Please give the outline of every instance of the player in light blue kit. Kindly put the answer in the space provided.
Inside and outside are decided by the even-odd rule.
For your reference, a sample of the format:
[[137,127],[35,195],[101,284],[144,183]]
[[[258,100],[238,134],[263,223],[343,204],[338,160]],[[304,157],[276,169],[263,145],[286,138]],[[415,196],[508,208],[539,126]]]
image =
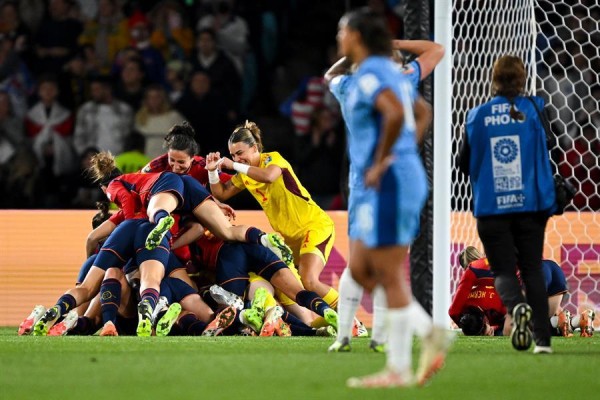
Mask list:
[[[408,79],[416,92],[420,82],[431,74],[444,55],[444,47],[434,42],[423,40],[393,40],[391,43],[394,53],[392,58],[397,64],[405,78]],[[346,268],[340,278],[338,290],[345,295],[340,296],[338,305],[339,315],[339,327],[337,339],[338,344],[332,347],[330,351],[349,351],[351,337],[348,333],[363,295],[363,288],[352,277],[350,271]],[[370,348],[376,352],[383,352],[387,336],[385,324],[386,305],[385,294],[382,287],[376,286],[372,292],[373,304],[373,315]],[[345,57],[341,57],[324,75],[340,104],[344,104],[346,88],[353,75],[351,61]],[[428,115],[430,106],[419,96],[417,100],[420,104],[414,108],[424,110],[425,114],[416,120],[428,124],[430,119]],[[404,65],[404,59],[400,51],[404,51],[417,55],[416,59]],[[417,126],[417,132],[426,132],[426,126]],[[423,138],[419,136],[416,141],[421,142]]]
[[350,387],[400,387],[412,385],[415,381],[412,370],[412,338],[415,319],[419,321],[420,336],[424,337],[416,380],[423,385],[443,364],[450,340],[446,331],[432,326],[431,319],[418,304],[411,299],[404,268],[408,248],[419,228],[420,213],[427,196],[427,182],[416,144],[417,122],[420,130],[426,125],[423,120],[423,110],[412,111],[416,92],[397,66],[389,59],[391,39],[383,21],[374,14],[362,10],[346,14],[340,22],[338,34],[339,49],[357,68],[352,77],[344,82],[339,82],[343,95],[332,88],[335,95],[343,99],[342,110],[348,129],[348,149],[351,166],[350,174],[349,221],[350,250],[349,267],[353,278],[370,292],[376,285],[381,285],[386,294],[388,308],[389,338],[386,369],[376,374],[347,380]]

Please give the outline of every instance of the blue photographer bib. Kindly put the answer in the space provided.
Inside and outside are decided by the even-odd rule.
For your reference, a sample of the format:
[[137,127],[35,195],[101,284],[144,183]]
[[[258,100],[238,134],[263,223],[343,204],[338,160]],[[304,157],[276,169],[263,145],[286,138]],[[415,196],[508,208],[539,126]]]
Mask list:
[[[548,211],[554,206],[555,197],[552,173],[546,141],[546,135],[533,104],[526,97],[517,97],[514,102],[516,108],[526,116],[522,122],[510,118],[510,103],[505,97],[499,96],[469,111],[466,124],[467,139],[471,149],[469,172],[472,185],[475,217],[510,213]],[[540,109],[543,109],[543,99],[534,97]]]

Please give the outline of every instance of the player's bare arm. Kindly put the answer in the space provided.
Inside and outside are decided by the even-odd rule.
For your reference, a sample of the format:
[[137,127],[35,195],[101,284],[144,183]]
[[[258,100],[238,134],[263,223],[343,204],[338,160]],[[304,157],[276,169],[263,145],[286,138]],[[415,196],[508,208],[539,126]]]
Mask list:
[[342,57],[327,70],[324,75],[325,81],[329,82],[337,76],[349,74],[352,64],[350,60],[346,57]]
[[202,225],[196,222],[190,221],[185,225],[185,231],[172,243],[171,248],[173,250],[184,246],[194,242],[204,234],[205,230]]
[[242,191],[239,189],[229,181],[223,183],[217,177],[216,181],[210,181],[210,174],[215,171],[221,168],[228,168],[232,169],[232,164],[231,160],[225,157],[221,157],[219,152],[208,153],[206,157],[206,168],[209,172],[209,178],[212,195],[219,201],[224,201]]
[[282,175],[282,171],[280,167],[276,165],[270,165],[265,168],[251,167],[248,171],[248,176],[253,179],[259,182],[266,183],[271,183],[278,179]]
[[423,80],[432,73],[434,69],[444,56],[445,51],[443,46],[435,42],[423,40],[392,40],[392,49],[404,51],[417,55],[417,60],[421,68],[421,74],[420,79]]
[[[281,168],[276,165],[270,165],[264,168],[259,167],[255,166],[249,165],[248,171],[244,173],[249,177],[258,182],[265,183],[271,183],[281,176],[282,172]],[[221,168],[229,169],[234,170],[234,161],[224,156],[220,161]],[[232,158],[236,159],[241,154],[236,153],[232,153]],[[240,153],[244,150],[240,149],[239,151]]]
[[94,254],[100,242],[105,239],[115,230],[116,226],[114,223],[109,220],[106,220],[100,225],[95,229],[89,233],[86,242],[86,255],[88,258],[93,254]]
[[415,102],[414,107],[414,111],[416,127],[416,139],[418,144],[421,144],[423,141],[426,133],[429,128],[432,121],[432,108],[430,104],[424,100],[424,98],[419,95]]

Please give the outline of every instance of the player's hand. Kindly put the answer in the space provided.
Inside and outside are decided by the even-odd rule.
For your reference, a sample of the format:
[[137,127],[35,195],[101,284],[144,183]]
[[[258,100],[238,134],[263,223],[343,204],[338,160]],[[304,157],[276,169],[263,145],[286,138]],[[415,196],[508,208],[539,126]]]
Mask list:
[[209,171],[213,171],[217,169],[219,165],[220,156],[220,152],[210,152],[206,157],[206,169]]
[[233,170],[233,161],[230,159],[226,157],[224,157],[220,160],[222,160],[221,165],[221,169]]
[[226,204],[219,202],[217,202],[217,204],[223,213],[230,221],[234,221],[236,217],[236,214],[234,209],[230,206]]
[[366,172],[364,177],[365,185],[368,187],[372,187],[378,189],[380,185],[381,179],[383,175],[387,170],[392,163],[394,158],[391,154],[379,162],[370,167]]

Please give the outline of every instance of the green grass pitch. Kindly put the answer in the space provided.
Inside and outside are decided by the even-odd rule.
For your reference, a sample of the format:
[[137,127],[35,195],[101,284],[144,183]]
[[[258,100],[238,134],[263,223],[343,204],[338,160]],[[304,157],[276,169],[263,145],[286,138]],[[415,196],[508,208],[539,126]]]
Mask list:
[[[598,372],[600,368],[600,334],[590,338],[555,338],[553,342],[554,355],[541,355],[513,351],[507,338],[479,338],[459,336],[451,350],[444,369],[425,388],[362,390],[345,388],[345,380],[351,376],[374,372],[383,367],[385,356],[368,351],[368,339],[354,339],[352,353],[328,354],[326,350],[332,338],[170,337],[162,338],[110,337],[17,337],[15,328],[0,328],[0,400],[31,399],[83,400],[102,399],[233,399],[311,400],[316,399],[443,399],[479,400],[510,399],[589,399],[598,397]],[[415,346],[414,359],[416,364],[419,348]]]

